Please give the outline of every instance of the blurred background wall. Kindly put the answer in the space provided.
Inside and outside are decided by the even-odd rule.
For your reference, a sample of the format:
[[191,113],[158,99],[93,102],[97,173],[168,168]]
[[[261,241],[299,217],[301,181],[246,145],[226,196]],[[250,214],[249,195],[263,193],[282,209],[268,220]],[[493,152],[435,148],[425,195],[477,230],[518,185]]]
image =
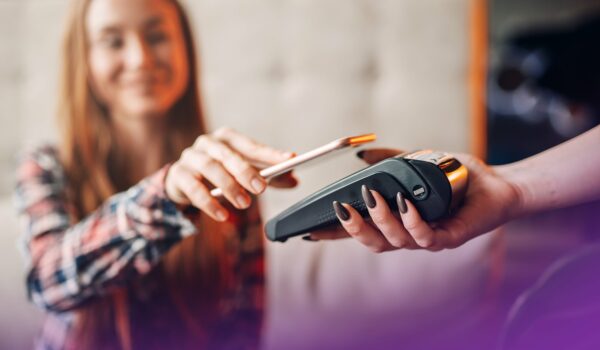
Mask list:
[[2,310],[0,318],[0,349],[20,349],[31,348],[33,337],[39,326],[41,313],[28,303],[25,290],[24,262],[18,250],[17,239],[19,233],[15,211],[12,204],[13,175],[15,167],[16,154],[26,144],[32,144],[42,140],[50,140],[54,138],[53,117],[58,61],[58,43],[61,19],[66,6],[64,1],[41,0],[37,1],[4,0],[0,2],[0,223],[2,230],[0,237],[0,303]]
[[[600,99],[591,97],[600,92],[600,69],[597,64],[600,57],[597,41],[600,36],[600,2],[593,0],[489,0],[489,64],[487,106],[487,138],[488,162],[499,164],[514,161],[544,150],[575,136],[600,122]],[[506,242],[505,276],[499,294],[505,309],[514,303],[516,297],[532,284],[546,268],[562,256],[578,252],[581,248],[598,241],[600,229],[597,218],[600,202],[596,202],[540,214],[512,222],[504,226]],[[511,73],[521,70],[526,73],[523,79],[511,79]]]
[[[203,91],[206,111],[212,126],[230,125],[267,143],[301,152],[341,136],[371,132],[378,133],[380,144],[408,148],[429,147],[465,151],[470,143],[466,88],[467,56],[467,1],[450,1],[288,0],[284,1],[188,0],[186,4],[194,20],[201,57]],[[18,231],[10,201],[15,154],[27,145],[55,140],[54,117],[58,67],[59,43],[67,0],[1,0],[0,5],[0,186],[3,233],[0,238],[0,300],[4,309],[0,321],[0,339],[15,348],[29,344],[40,314],[26,303],[22,262],[15,248]],[[352,153],[348,153],[300,172],[303,187],[291,193],[273,192],[264,199],[266,218],[321,186],[361,166]],[[271,261],[282,262],[273,265],[279,289],[304,284],[308,276],[304,268],[319,255],[331,251],[321,246],[311,247],[296,242],[285,246],[277,245],[270,253]],[[280,301],[291,309],[302,308],[307,298],[304,288]],[[344,250],[367,257],[369,253],[363,248],[346,241]],[[288,300],[302,298],[300,305],[289,305]],[[324,281],[313,289],[322,294]],[[287,260],[291,267],[281,265]]]
[[[227,124],[264,142],[300,152],[341,136],[370,132],[379,134],[378,144],[413,149],[423,147],[468,152],[473,137],[467,83],[469,64],[469,0],[267,0],[250,2],[239,0],[189,0],[185,1],[195,23],[200,52],[205,109],[212,128]],[[461,329],[473,327],[482,304],[491,269],[492,236],[473,241],[459,250],[432,255],[420,252],[374,255],[353,241],[311,244],[301,241],[269,245],[269,323],[266,347],[274,348],[314,336],[321,340],[318,344],[339,344],[340,333],[321,334],[328,325],[339,323],[349,340],[367,322],[383,326],[368,330],[376,336],[393,334],[400,339],[422,328],[452,323]],[[67,0],[0,0],[0,213],[2,229],[0,241],[0,347],[15,349],[27,347],[39,324],[40,313],[26,303],[22,262],[16,248],[18,229],[10,198],[16,153],[27,146],[55,140],[54,117],[58,67],[59,41]],[[363,166],[350,152],[298,171],[303,186],[291,192],[270,191],[263,198],[265,219],[323,185]],[[544,4],[561,2],[554,0],[535,7],[519,7],[520,1],[508,1],[503,11],[512,6],[522,9],[515,24],[555,13],[555,8]],[[413,317],[436,306],[450,311],[442,316],[425,320]],[[448,322],[448,316],[464,315],[464,323]],[[511,23],[499,25],[501,34],[510,30]]]

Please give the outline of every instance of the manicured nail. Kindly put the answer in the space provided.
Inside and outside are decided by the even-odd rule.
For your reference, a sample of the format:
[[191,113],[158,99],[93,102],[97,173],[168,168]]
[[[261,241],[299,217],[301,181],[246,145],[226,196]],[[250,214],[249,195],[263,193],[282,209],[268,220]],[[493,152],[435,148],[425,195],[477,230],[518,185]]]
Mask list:
[[408,210],[405,199],[401,192],[398,192],[396,198],[397,203],[399,210],[402,214],[405,214],[407,211]]
[[306,235],[302,237],[303,240],[311,242],[316,242],[320,241],[318,239],[314,239],[311,235]]
[[339,219],[343,221],[347,221],[350,217],[348,210],[337,201],[334,201],[333,203],[333,207],[335,212]]
[[250,205],[250,200],[248,197],[241,194],[236,197],[236,201],[240,207],[245,209],[246,208]]
[[251,180],[251,185],[255,192],[258,193],[259,193],[264,190],[265,186],[265,185],[264,181],[259,178],[256,177]]
[[362,185],[361,188],[362,196],[365,203],[368,207],[372,209],[376,206],[376,202],[375,199],[370,191],[367,187],[366,185]]
[[364,159],[365,151],[366,150],[362,150],[358,152],[357,151],[356,155],[358,158],[363,159]]
[[217,221],[218,221],[222,222],[226,220],[228,216],[228,213],[225,211],[221,209],[220,209],[216,211],[215,214]]

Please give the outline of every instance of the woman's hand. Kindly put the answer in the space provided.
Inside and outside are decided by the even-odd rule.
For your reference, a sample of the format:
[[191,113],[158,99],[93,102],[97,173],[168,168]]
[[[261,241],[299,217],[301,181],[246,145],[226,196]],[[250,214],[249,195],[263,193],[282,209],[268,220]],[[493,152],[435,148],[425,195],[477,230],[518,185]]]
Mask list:
[[[179,160],[172,165],[166,177],[166,192],[168,197],[177,204],[186,205],[191,204],[204,212],[217,221],[223,221],[227,219],[229,213],[219,201],[210,195],[209,183],[216,187],[221,188],[226,199],[239,209],[244,209],[249,207],[251,203],[249,192],[253,194],[261,194],[265,189],[268,181],[259,175],[259,168],[273,165],[293,157],[293,153],[281,151],[261,144],[229,128],[221,128],[211,134],[200,135],[192,146],[183,151]],[[279,187],[293,187],[298,183],[291,173],[287,173],[271,180],[271,185]]]
[[[423,221],[413,204],[400,194],[396,197],[399,208],[397,212],[391,210],[381,195],[375,191],[363,187],[363,197],[371,218],[364,220],[352,206],[345,203],[333,203],[342,228],[334,231],[318,231],[311,234],[311,240],[331,239],[351,236],[375,252],[381,252],[403,248],[412,249],[425,249],[433,251],[460,246],[469,240],[493,229],[515,216],[520,209],[521,196],[517,187],[503,177],[501,169],[488,166],[474,156],[459,154],[455,157],[469,169],[469,186],[462,206],[449,218],[433,223]],[[362,152],[361,157],[369,163],[373,163],[402,152],[395,150],[374,149]]]

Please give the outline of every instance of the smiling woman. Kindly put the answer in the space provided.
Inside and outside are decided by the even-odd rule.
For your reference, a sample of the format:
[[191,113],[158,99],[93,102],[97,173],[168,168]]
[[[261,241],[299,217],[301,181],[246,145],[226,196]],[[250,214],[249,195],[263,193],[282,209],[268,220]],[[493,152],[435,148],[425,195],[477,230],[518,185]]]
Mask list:
[[[288,159],[292,154],[265,146],[227,127],[206,135],[200,106],[196,62],[190,25],[180,4],[174,0],[73,0],[64,42],[60,118],[61,141],[57,147],[45,146],[26,154],[18,170],[17,196],[28,260],[27,285],[32,302],[48,311],[38,347],[46,349],[147,348],[257,348],[262,321],[263,293],[263,250],[258,207],[250,195],[264,192],[267,183],[254,164],[271,165]],[[219,202],[208,193],[212,186],[221,188],[227,201]],[[294,177],[287,175],[275,184],[287,187],[295,185]]]
[[189,82],[189,69],[185,53],[186,44],[176,7],[166,1],[154,1],[152,6],[148,6],[148,1],[122,1],[113,3],[106,1],[92,1],[86,17],[86,29],[89,39],[89,57],[91,81],[95,94],[102,103],[111,106],[111,113],[118,116],[125,115],[164,115],[167,111],[183,94]]

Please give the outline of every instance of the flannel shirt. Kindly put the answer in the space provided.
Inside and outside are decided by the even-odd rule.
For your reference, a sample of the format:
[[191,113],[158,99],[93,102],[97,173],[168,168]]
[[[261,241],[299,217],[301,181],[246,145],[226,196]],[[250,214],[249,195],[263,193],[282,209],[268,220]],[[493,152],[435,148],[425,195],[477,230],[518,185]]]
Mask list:
[[[73,208],[67,197],[68,183],[55,148],[46,146],[27,153],[20,162],[17,173],[16,202],[23,230],[22,241],[27,264],[27,288],[31,302],[48,311],[40,336],[36,341],[36,348],[49,349],[77,348],[72,336],[73,311],[89,302],[107,295],[116,286],[126,286],[130,301],[130,319],[146,322],[150,318],[165,321],[160,311],[148,314],[148,309],[171,310],[173,305],[166,305],[164,292],[156,292],[154,297],[137,297],[149,294],[157,284],[151,272],[168,250],[187,236],[212,233],[199,232],[194,221],[167,198],[164,187],[168,165],[126,191],[113,195],[92,213],[78,222],[74,221]],[[223,316],[223,324],[228,324],[225,330],[212,329],[212,333],[227,332],[227,345],[222,348],[256,348],[261,328],[264,292],[263,244],[260,218],[256,209],[252,215],[234,211],[230,221],[222,225],[234,240],[235,270],[235,289],[224,294],[219,302],[228,305],[228,314]],[[154,334],[169,327],[161,326],[147,331],[148,342],[144,342],[144,348],[168,346],[164,336]],[[141,283],[130,283],[137,278]],[[136,288],[143,292],[136,294]]]

